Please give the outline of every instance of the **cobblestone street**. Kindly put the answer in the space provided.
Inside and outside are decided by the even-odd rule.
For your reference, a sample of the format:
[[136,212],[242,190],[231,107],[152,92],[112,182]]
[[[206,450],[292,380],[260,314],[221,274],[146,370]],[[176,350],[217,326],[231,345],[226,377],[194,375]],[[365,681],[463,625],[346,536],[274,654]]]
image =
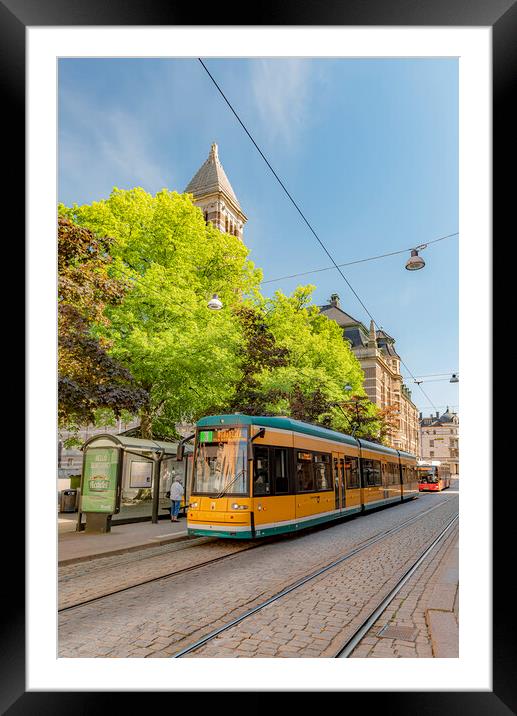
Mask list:
[[[59,618],[59,657],[168,657],[309,573],[325,565],[371,537],[437,505],[442,505],[392,536],[300,588],[293,595],[267,607],[195,652],[190,657],[297,657],[332,656],[345,636],[342,629],[350,630],[363,618],[369,604],[379,593],[389,591],[397,576],[457,509],[458,497],[451,489],[441,494],[423,495],[417,500],[305,534],[282,539],[234,556],[227,560],[132,589],[61,614]],[[237,543],[214,541],[192,547],[166,546],[147,551],[146,555],[105,558],[102,565],[93,563],[69,566],[60,570],[60,598],[65,604],[120,587],[241,549]],[[399,643],[391,656],[409,656]],[[419,644],[419,657],[425,651],[422,641],[414,643]],[[371,655],[362,653],[360,644],[353,656]],[[389,640],[379,638],[384,649]]]

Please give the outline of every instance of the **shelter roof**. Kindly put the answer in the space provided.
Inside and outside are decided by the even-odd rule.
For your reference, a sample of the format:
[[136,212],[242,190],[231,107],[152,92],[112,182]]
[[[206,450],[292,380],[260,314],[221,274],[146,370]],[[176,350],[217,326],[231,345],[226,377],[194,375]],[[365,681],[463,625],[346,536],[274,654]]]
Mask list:
[[[137,438],[128,436],[105,433],[101,433],[90,438],[82,445],[83,450],[86,446],[93,447],[106,447],[107,442],[120,447],[127,449],[145,452],[152,451],[163,450],[164,454],[169,455],[176,455],[179,442],[169,442]],[[186,452],[193,451],[191,446],[185,445]]]

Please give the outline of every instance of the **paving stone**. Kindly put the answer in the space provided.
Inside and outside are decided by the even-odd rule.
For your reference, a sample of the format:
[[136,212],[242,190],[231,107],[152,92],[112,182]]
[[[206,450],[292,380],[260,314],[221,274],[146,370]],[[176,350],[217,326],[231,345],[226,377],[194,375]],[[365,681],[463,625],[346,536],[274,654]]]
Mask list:
[[[157,636],[167,632],[172,653],[178,650],[178,642],[188,643],[243,610],[243,606],[254,603],[282,585],[286,586],[365,539],[382,525],[384,529],[397,523],[401,515],[387,510],[346,525],[338,525],[285,542],[270,544],[208,567],[183,574],[181,578],[168,578],[142,587],[126,592],[81,609],[60,615],[60,646],[66,654],[78,652],[77,641],[91,638],[98,633],[115,655],[138,641],[152,640],[153,654],[159,644]],[[390,545],[383,543],[345,562],[253,616],[253,621],[236,625],[229,633],[239,634],[241,642],[252,634],[257,641],[256,654],[271,641],[275,649],[300,639],[308,645],[299,651],[310,658],[320,656],[343,630],[351,630],[355,622],[360,622],[369,602],[378,599],[379,591],[388,591],[401,569],[408,564],[419,547],[427,542],[432,531],[445,521],[453,508],[450,502],[426,516],[423,521],[390,538]],[[230,649],[217,641],[196,651],[196,658],[232,653]],[[190,550],[184,550],[181,557],[168,557],[168,567],[187,562]],[[409,599],[403,613],[410,624],[417,600]],[[416,502],[404,505],[405,514],[417,514],[422,508]],[[148,571],[163,569],[155,559]],[[179,602],[183,605],[181,611],[171,607]],[[122,617],[113,621],[118,608]],[[137,570],[137,564],[124,568]],[[201,559],[200,546],[196,556]]]

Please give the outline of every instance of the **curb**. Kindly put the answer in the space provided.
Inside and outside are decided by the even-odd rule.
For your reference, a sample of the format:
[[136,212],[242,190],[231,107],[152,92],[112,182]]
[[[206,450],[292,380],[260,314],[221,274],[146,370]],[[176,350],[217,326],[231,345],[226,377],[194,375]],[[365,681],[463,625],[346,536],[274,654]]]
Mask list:
[[117,555],[154,547],[180,541],[196,541],[204,538],[189,537],[186,532],[180,532],[176,536],[166,537],[149,538],[151,543],[147,542],[141,544],[124,547],[113,550],[60,560],[58,558],[58,567],[74,564]]

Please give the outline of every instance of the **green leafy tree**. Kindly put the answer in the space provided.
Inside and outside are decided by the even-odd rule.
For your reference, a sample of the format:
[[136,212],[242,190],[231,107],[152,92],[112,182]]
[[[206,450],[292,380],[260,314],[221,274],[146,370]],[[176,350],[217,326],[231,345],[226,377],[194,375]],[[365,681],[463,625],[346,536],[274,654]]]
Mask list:
[[[152,196],[139,187],[126,192],[115,188],[108,199],[85,206],[60,207],[60,212],[100,236],[114,237],[110,248],[112,277],[129,282],[132,288],[117,305],[107,306],[105,312],[110,324],[99,323],[98,332],[111,343],[110,355],[127,368],[148,397],[139,412],[142,437],[152,437],[153,432],[174,437],[177,422],[192,420],[231,401],[241,373],[238,351],[243,339],[241,329],[231,310],[241,304],[243,295],[256,292],[261,275],[247,258],[248,250],[238,238],[221,232],[205,222],[201,210],[193,205],[191,196],[163,190]],[[207,301],[216,292],[224,303],[223,311],[212,312],[207,307]]]
[[313,286],[299,287],[289,297],[278,290],[271,299],[255,295],[252,309],[247,306],[245,314],[248,321],[245,331],[247,338],[243,350],[244,377],[238,387],[233,407],[239,406],[243,412],[289,415],[298,419],[335,427],[340,420],[336,405],[346,398],[345,384],[350,384],[356,392],[361,392],[364,375],[358,361],[343,338],[341,328],[321,314],[317,306],[312,304]]
[[98,239],[92,232],[78,226],[64,217],[58,218],[58,413],[60,425],[73,430],[78,424],[93,422],[98,409],[108,408],[117,415],[123,410],[137,411],[147,398],[145,391],[136,386],[132,374],[109,354],[110,343],[107,339],[96,334],[97,323],[109,327],[109,320],[105,314],[105,309],[119,304],[130,288],[128,283],[109,275],[111,261],[109,250],[112,242],[110,238]]
[[281,390],[277,387],[268,389],[263,387],[260,378],[264,373],[289,365],[289,350],[278,345],[271,331],[267,326],[265,316],[262,310],[256,306],[241,304],[234,309],[234,313],[243,333],[243,341],[238,350],[238,357],[242,374],[236,385],[234,398],[228,407],[228,412],[238,412],[254,415],[263,415],[271,412],[271,405],[281,398]]

